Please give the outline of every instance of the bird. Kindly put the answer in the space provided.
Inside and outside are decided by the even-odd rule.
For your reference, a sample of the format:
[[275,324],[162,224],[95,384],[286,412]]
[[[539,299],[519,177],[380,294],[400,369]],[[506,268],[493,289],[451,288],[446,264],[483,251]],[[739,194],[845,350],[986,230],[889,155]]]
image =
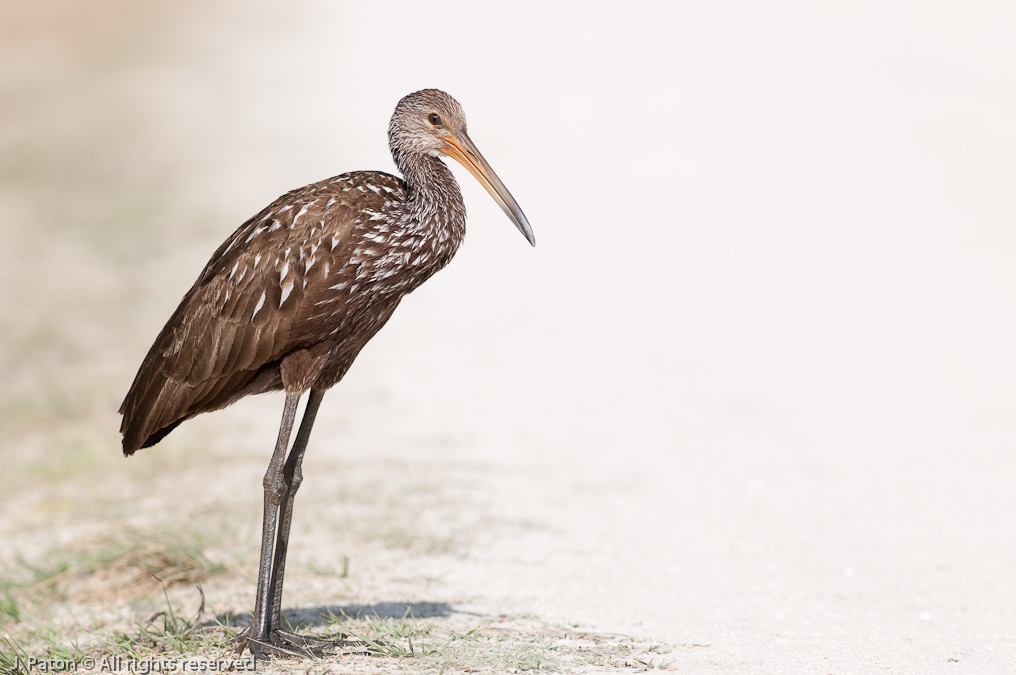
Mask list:
[[[343,378],[364,346],[387,322],[402,299],[450,262],[465,236],[466,214],[462,193],[444,158],[457,160],[480,182],[533,247],[535,234],[520,207],[468,136],[463,106],[439,89],[423,89],[400,99],[388,125],[389,149],[401,177],[378,171],[348,172],[286,193],[244,223],[218,247],[147,353],[120,408],[123,453],[126,457],[161,441],[180,424],[200,414],[222,409],[249,395],[282,390],[286,399],[278,436],[263,482],[264,505],[257,589],[250,624],[233,638],[238,654],[248,649],[255,658],[308,651],[314,639],[283,630],[280,624],[282,591],[295,496],[303,480],[301,467],[313,425],[325,392]],[[295,440],[289,445],[299,403],[306,393],[307,403]]]

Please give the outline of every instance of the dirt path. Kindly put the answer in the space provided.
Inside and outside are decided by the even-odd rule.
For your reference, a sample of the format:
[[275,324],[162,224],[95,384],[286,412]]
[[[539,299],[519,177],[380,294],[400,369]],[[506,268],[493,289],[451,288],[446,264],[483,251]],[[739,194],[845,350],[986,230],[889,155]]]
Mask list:
[[[1013,48],[992,37],[1009,19],[978,18],[969,41],[946,16],[930,15],[899,53],[875,27],[908,23],[906,12],[851,19],[823,45],[813,44],[824,14],[791,22],[756,16],[758,32],[712,14],[663,20],[543,14],[538,26],[505,14],[490,33],[475,31],[491,21],[459,12],[456,35],[484,59],[454,60],[456,46],[434,42],[427,60],[411,49],[414,35],[448,27],[417,6],[398,19],[339,4],[306,2],[282,11],[225,2],[147,6],[112,0],[100,3],[7,3],[0,13],[0,374],[1,380],[0,616],[8,643],[0,652],[77,660],[114,655],[221,655],[225,633],[211,625],[189,630],[203,586],[206,621],[232,622],[251,606],[262,480],[282,401],[265,396],[192,422],[128,462],[119,456],[116,408],[148,344],[219,240],[285,189],[352,168],[390,168],[383,143],[391,104],[414,87],[445,86],[471,111],[471,134],[527,211],[540,245],[532,252],[481,190],[465,184],[471,232],[455,263],[408,299],[323,404],[297,509],[285,604],[305,630],[354,632],[378,642],[380,655],[273,665],[280,672],[611,670],[667,666],[682,672],[908,673],[1007,672],[1015,668],[1016,440],[1011,180],[1013,102],[992,85]],[[615,61],[582,41],[616,21],[632,34]],[[863,33],[872,46],[846,65],[836,60]],[[956,76],[944,63],[966,63],[981,79]],[[511,38],[524,29],[534,47],[519,53]],[[148,620],[169,603],[181,621]],[[368,38],[390,20],[383,44]],[[573,67],[563,79],[547,63]]]

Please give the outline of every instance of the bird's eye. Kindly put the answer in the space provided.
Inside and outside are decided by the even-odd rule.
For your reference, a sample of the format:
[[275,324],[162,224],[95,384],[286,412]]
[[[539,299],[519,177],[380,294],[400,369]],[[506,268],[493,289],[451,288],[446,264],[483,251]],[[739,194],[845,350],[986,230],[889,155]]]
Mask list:
[[431,113],[428,118],[430,123],[434,126],[441,126],[442,121],[439,115],[435,113]]

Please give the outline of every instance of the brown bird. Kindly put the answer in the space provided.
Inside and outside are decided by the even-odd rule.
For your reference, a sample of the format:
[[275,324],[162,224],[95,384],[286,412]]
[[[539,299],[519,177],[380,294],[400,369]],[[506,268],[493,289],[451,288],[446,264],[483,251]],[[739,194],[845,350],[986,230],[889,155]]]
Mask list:
[[[466,213],[458,184],[440,156],[452,157],[466,167],[483,185],[533,246],[534,234],[520,207],[467,136],[465,115],[459,103],[442,91],[430,88],[406,96],[397,105],[388,129],[390,151],[403,178],[372,171],[346,173],[287,193],[238,228],[214,254],[152,345],[121,407],[124,454],[128,456],[165,438],[177,425],[197,415],[223,408],[248,395],[285,389],[286,399],[278,440],[264,479],[264,516],[257,594],[250,625],[236,637],[239,652],[248,647],[255,656],[306,649],[312,640],[280,629],[281,597],[294,498],[302,480],[301,463],[324,392],[341,380],[362,348],[388,320],[403,297],[451,261],[464,236]],[[299,400],[309,390],[305,414],[290,453],[286,454]]]

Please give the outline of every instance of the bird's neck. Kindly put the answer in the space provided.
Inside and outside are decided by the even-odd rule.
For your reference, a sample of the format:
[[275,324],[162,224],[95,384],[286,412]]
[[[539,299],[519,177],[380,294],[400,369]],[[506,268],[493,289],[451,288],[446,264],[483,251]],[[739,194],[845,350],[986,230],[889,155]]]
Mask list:
[[439,158],[425,155],[415,155],[411,157],[396,155],[396,164],[403,175],[408,191],[406,205],[412,217],[419,225],[455,241],[457,245],[464,235],[466,211],[460,189],[452,172]]

